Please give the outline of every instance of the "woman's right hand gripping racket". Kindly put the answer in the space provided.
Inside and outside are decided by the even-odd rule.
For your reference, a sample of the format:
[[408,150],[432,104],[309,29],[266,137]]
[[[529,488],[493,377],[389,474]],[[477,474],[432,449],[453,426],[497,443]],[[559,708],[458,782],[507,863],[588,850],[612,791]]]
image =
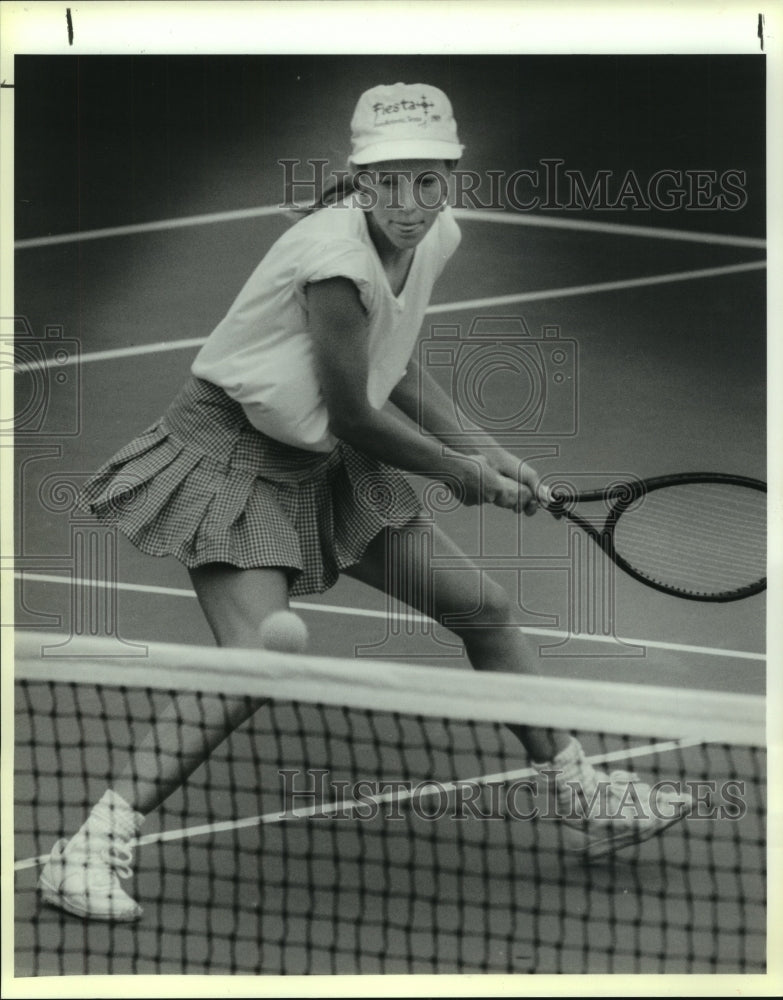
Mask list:
[[[548,476],[542,479],[545,508],[556,516],[566,517],[584,530],[619,568],[645,585],[680,598],[699,601],[722,602],[738,600],[763,591],[766,586],[766,483],[751,478],[715,473],[685,473],[645,479],[610,483],[600,490],[578,491]],[[575,509],[581,504],[602,504],[603,524],[593,523]]]

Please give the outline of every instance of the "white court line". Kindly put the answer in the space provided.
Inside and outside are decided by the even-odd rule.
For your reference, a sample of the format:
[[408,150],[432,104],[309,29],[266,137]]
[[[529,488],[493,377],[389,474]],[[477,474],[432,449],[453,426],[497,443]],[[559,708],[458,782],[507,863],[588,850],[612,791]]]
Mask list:
[[276,206],[263,206],[253,209],[247,209],[168,219],[144,223],[76,232],[15,241],[14,246],[16,250],[28,249],[86,241],[184,228],[202,225],[246,220],[270,215],[283,214],[283,210]]
[[[442,791],[452,795],[460,787],[503,783],[536,777],[537,773],[532,767],[518,769],[448,782],[429,782],[425,777],[415,788],[407,789],[398,788],[384,794],[364,796],[361,802],[340,801],[321,803],[280,813],[270,813],[144,835],[132,841],[132,846],[143,846],[153,843],[177,841],[263,825],[316,816],[328,816],[340,812],[352,812],[371,804],[380,805],[390,802],[401,803],[413,799],[420,800],[440,796]],[[590,763],[597,764],[627,760],[699,745],[702,741],[695,739],[682,739],[662,742],[595,755],[587,758]],[[50,855],[42,855],[18,861],[14,865],[14,871],[26,870],[45,863]],[[426,786],[431,784],[432,788],[426,791]]]
[[[738,264],[584,285],[573,286],[432,305],[426,311],[427,315],[439,314],[471,309],[480,309],[513,304],[624,290],[634,288],[723,276],[764,269],[766,261],[755,261]],[[52,367],[59,368],[70,365],[197,347],[203,344],[207,337],[155,343],[72,355],[62,361],[53,357],[38,361],[14,365],[15,372],[34,371]]]
[[[521,626],[519,630],[526,634],[558,638],[574,637],[581,641],[616,644],[616,642],[674,651],[732,658],[765,661],[767,656],[762,653],[715,648],[652,640],[633,639],[625,637],[610,639],[600,635],[584,634],[573,635],[567,631]],[[195,598],[195,594],[191,589],[165,587],[153,585],[124,583],[113,583],[24,571],[14,571],[15,579],[72,586],[90,586],[104,589],[109,587],[132,592],[157,594],[172,597]],[[381,619],[388,619],[390,612],[296,601],[291,601],[292,608],[322,613]],[[431,619],[405,607],[399,615],[407,622],[426,623]]]
[[752,271],[766,268],[766,261],[754,261],[739,264],[671,273],[567,287],[499,296],[488,299],[465,300],[432,306],[427,310],[428,314],[544,300],[552,298],[561,298],[614,291],[715,277]]
[[39,371],[45,368],[59,368],[77,364],[149,354],[156,354],[171,351],[199,347],[206,341],[205,337],[189,338],[173,341],[154,342],[149,344],[91,352],[71,355],[61,361],[52,358],[15,365],[13,370],[17,372],[30,371]]
[[[721,245],[739,247],[766,248],[765,239],[645,226],[629,225],[510,212],[455,208],[454,215],[462,220],[600,233],[624,236],[695,242],[707,245]],[[264,216],[288,214],[290,210],[279,206],[261,206],[256,208],[204,214],[128,225],[24,239],[15,241],[15,249],[22,250],[98,239],[141,234],[211,224],[248,220]]]
[[766,240],[762,238],[745,237],[647,226],[639,226],[537,215],[528,215],[508,212],[471,209],[453,209],[454,215],[464,220],[597,233],[625,236],[693,242],[709,245],[719,245],[762,249],[766,249]]

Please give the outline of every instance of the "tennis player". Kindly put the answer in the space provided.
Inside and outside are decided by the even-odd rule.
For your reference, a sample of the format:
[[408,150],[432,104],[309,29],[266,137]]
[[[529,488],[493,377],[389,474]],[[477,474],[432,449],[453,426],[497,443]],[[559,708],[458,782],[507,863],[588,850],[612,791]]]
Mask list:
[[[434,531],[403,471],[453,485],[466,505],[490,504],[531,516],[543,498],[535,470],[486,436],[482,446],[462,450],[439,441],[459,433],[451,404],[415,361],[414,346],[436,281],[461,241],[448,201],[447,179],[463,152],[449,99],[434,86],[397,84],[372,88],[361,96],[352,119],[351,183],[285,233],[269,250],[192,364],[192,375],[163,416],[99,470],[84,490],[83,505],[105,522],[115,524],[146,554],[178,557],[188,569],[201,606],[219,646],[258,648],[260,624],[272,613],[287,608],[290,597],[324,592],[344,573],[411,603],[411,597],[390,581],[417,580],[410,593],[427,596],[423,610],[439,622],[470,619],[470,627],[453,626],[476,670],[532,673],[536,656],[513,621],[509,597],[437,528],[435,543],[456,570],[428,580],[424,545],[406,544],[406,571],[390,573],[385,563],[388,533],[401,528],[412,538]],[[158,720],[74,837],[57,842],[39,880],[43,899],[80,917],[135,921],[143,911],[119,882],[132,874],[133,844],[146,814],[158,807],[259,704],[249,699],[204,701],[182,694]],[[571,814],[567,827],[577,849],[594,857],[656,834],[684,813],[675,796],[654,814],[597,818],[573,808],[573,785],[591,797],[602,782],[619,802],[630,789],[640,802],[649,802],[650,788],[628,772],[601,774],[588,763],[578,742],[563,732],[512,726],[536,768],[555,773],[556,795]]]

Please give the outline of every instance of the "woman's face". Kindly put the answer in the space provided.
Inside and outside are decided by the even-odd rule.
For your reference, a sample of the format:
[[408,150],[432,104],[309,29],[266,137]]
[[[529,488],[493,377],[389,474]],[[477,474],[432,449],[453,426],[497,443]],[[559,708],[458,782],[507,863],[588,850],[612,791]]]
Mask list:
[[408,160],[373,164],[358,170],[355,179],[358,188],[368,200],[374,235],[380,234],[396,249],[410,249],[420,243],[432,226],[448,197],[448,185],[452,170],[441,160]]

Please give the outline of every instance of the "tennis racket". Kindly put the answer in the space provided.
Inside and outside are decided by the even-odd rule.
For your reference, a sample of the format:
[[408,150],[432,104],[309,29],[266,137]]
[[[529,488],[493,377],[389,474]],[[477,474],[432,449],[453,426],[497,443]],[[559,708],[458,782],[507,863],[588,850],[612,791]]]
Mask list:
[[[543,480],[549,496],[546,507],[554,516],[565,517],[585,531],[620,569],[645,585],[668,594],[695,601],[728,602],[751,596],[766,589],[766,483],[752,478],[715,473],[688,473],[611,483],[599,490],[578,491],[566,483]],[[581,504],[602,503],[603,524],[595,524],[574,509]]]

